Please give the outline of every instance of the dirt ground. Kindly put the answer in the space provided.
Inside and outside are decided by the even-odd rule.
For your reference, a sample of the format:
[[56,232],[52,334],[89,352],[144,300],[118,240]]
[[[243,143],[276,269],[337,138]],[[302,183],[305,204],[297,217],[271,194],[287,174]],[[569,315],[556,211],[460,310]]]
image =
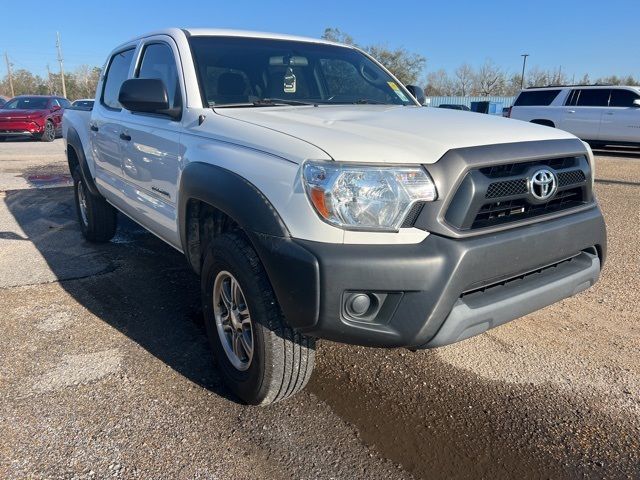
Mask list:
[[437,350],[416,352],[364,348],[321,342],[317,367],[309,387],[296,397],[267,408],[241,406],[223,386],[212,362],[200,315],[198,281],[180,254],[129,221],[122,220],[115,240],[101,247],[84,242],[77,227],[62,140],[49,144],[33,142],[0,142],[0,478],[132,478],[265,479],[526,478],[640,478],[640,150],[597,151],[596,189],[609,229],[609,254],[601,281],[589,291],[472,339]]

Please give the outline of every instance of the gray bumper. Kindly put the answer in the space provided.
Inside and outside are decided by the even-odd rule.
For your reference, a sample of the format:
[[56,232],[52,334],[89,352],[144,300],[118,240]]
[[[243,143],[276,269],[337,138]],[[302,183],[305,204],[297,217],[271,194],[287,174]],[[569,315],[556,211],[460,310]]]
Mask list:
[[482,333],[487,330],[528,314],[585,290],[596,283],[600,274],[600,259],[595,253],[583,252],[576,257],[528,276],[464,296],[457,300],[452,310],[433,339],[431,339],[423,348],[430,348],[442,346],[457,342]]
[[[251,237],[266,269],[285,317],[291,326],[307,334],[340,342],[383,347],[429,348],[453,343],[537,310],[585,289],[597,281],[607,248],[605,224],[599,208],[595,205],[588,210],[500,232],[463,239],[454,239],[433,234],[417,245],[349,245],[320,243],[261,235]],[[347,308],[350,295],[362,293],[374,296],[380,309],[362,318],[354,318]]]

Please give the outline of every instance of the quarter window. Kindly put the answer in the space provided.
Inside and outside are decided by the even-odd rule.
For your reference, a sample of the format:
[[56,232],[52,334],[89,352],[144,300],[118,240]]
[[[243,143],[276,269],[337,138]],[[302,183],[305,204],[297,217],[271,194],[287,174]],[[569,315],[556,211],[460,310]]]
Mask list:
[[514,103],[514,106],[547,106],[551,104],[560,92],[560,89],[544,89],[546,90],[526,91],[522,91]]
[[164,43],[154,43],[146,46],[144,50],[142,61],[137,74],[137,78],[152,79],[158,79],[162,80],[167,90],[170,108],[179,108],[181,104],[180,86],[177,68],[174,56],[170,47]]
[[577,100],[577,106],[605,107],[608,106],[609,102],[610,90],[608,89],[581,89],[579,96]]
[[118,100],[120,88],[123,82],[128,78],[128,74],[133,57],[134,49],[131,49],[115,54],[112,58],[106,73],[101,102],[106,106],[113,109],[118,109],[122,108]]
[[611,91],[610,105],[608,106],[613,107],[629,107],[633,106],[634,100],[639,99],[640,95],[630,90],[619,89],[615,89]]

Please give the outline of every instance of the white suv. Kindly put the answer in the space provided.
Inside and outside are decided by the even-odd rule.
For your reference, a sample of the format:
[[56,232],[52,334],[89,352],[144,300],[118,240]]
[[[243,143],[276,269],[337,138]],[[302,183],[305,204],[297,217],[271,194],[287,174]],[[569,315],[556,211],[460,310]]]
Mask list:
[[568,87],[556,87],[534,88],[523,90],[516,99],[510,113],[511,118],[559,128],[573,134],[595,146],[611,144],[640,145],[640,87],[628,86],[572,86]]

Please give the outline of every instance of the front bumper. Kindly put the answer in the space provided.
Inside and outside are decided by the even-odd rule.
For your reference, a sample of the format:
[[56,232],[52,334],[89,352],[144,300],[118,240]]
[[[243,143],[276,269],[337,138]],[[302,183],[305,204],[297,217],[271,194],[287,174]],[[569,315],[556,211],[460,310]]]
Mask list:
[[[307,334],[341,342],[372,346],[422,348],[436,347],[456,342],[537,310],[590,287],[597,281],[606,255],[606,229],[600,209],[596,206],[588,210],[496,233],[462,239],[456,239],[430,234],[421,244],[403,245],[350,245],[321,243],[252,234],[252,240],[266,269],[285,317],[291,326]],[[345,298],[355,292],[372,293],[379,301],[379,309],[375,316],[364,320],[352,317],[345,307]]]

